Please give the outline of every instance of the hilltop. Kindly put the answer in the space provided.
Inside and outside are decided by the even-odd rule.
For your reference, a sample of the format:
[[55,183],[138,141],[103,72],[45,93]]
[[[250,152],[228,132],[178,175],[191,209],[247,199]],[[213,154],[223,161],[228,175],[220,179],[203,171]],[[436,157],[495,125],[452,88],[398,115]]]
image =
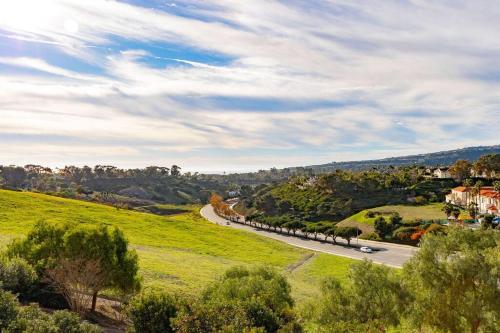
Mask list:
[[404,166],[419,165],[431,167],[436,166],[446,166],[452,164],[457,160],[462,159],[470,161],[476,160],[483,155],[488,154],[500,154],[500,145],[494,145],[492,146],[486,146],[470,147],[459,149],[414,155],[403,156],[380,159],[355,161],[337,162],[333,162],[325,164],[307,166],[306,169],[311,169],[317,173],[321,173],[334,171],[338,169],[345,170],[368,170],[374,168],[383,168],[391,166]]

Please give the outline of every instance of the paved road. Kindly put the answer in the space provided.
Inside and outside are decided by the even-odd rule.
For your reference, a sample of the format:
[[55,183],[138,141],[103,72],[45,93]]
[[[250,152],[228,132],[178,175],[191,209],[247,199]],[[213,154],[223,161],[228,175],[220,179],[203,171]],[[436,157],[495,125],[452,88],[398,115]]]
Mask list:
[[[360,260],[366,258],[372,260],[373,262],[383,264],[394,267],[401,267],[410,258],[411,258],[418,249],[413,247],[402,245],[360,240],[358,246],[368,246],[377,250],[370,254],[361,252],[357,247],[349,247],[342,245],[334,245],[331,243],[302,238],[260,229],[245,224],[231,222],[215,214],[211,205],[207,205],[202,208],[200,212],[203,217],[212,222],[220,225],[246,231],[287,243],[294,246],[319,252],[351,258]],[[355,246],[358,242],[354,238],[350,243]]]

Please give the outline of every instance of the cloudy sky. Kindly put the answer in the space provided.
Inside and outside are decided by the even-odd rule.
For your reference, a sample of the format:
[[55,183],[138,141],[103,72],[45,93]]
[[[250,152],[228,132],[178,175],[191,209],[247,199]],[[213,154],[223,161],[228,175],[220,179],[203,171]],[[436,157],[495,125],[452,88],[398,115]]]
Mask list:
[[297,1],[241,0],[166,1],[158,0],[0,0],[0,164],[19,164],[36,163],[54,166],[107,163],[125,167],[178,164],[190,171],[227,171],[314,164],[335,161],[384,157],[500,143],[500,7],[492,1],[360,0]]

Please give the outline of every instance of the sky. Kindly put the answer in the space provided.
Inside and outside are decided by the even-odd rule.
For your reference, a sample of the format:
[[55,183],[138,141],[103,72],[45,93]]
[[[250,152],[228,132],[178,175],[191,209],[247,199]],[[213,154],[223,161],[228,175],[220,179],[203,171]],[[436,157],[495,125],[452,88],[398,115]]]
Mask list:
[[370,159],[500,143],[500,7],[491,1],[359,0],[298,1],[242,0],[165,1],[159,0],[0,0],[0,164],[40,164],[49,166],[110,164],[126,168],[178,164],[185,170],[207,172],[254,171],[263,168],[307,165],[349,160]]

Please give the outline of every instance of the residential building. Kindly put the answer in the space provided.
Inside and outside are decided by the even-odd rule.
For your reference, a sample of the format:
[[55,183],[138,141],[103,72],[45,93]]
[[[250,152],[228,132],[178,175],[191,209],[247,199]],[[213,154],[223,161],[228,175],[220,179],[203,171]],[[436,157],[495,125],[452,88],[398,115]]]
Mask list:
[[440,168],[436,168],[433,172],[433,175],[437,178],[452,178],[452,176],[450,172],[448,167],[438,167]]
[[475,203],[478,207],[479,213],[484,214],[492,214],[500,216],[500,192],[494,190],[493,187],[482,187],[478,194],[473,194],[472,188],[470,187],[459,186],[459,187],[454,188],[450,194],[446,195],[446,202],[466,208],[470,203]]

